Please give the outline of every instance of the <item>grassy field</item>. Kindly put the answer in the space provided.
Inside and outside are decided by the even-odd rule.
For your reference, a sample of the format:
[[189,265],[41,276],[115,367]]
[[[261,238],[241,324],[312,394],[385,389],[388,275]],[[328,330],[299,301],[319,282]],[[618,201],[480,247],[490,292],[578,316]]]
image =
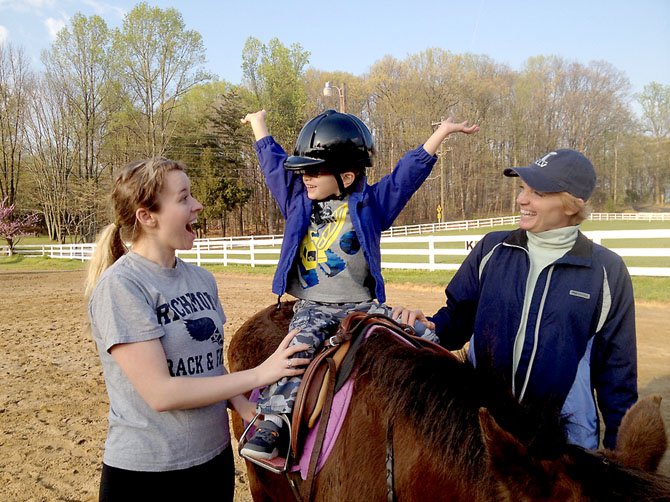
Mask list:
[[7,271],[42,271],[57,270],[61,271],[66,270],[80,270],[87,268],[87,262],[81,262],[80,260],[62,259],[55,259],[47,257],[33,258],[27,258],[17,255],[10,257],[0,257],[0,272]]
[[[20,256],[0,257],[0,271],[59,270],[76,270],[86,268],[86,263],[76,260],[41,258],[24,258]],[[383,274],[388,284],[410,284],[418,286],[445,286],[455,273],[448,271],[422,271],[386,269]],[[636,276],[632,278],[637,301],[670,303],[670,278],[662,277],[646,277]],[[583,231],[607,230],[670,229],[670,222],[611,221],[613,222],[587,221],[582,224]],[[241,265],[206,265],[205,268],[214,271],[225,271],[252,274],[270,275],[274,273],[275,266],[260,266],[252,267]],[[619,239],[602,242],[606,247],[667,247],[667,240],[649,239]],[[670,267],[670,258],[625,257],[624,260],[628,266],[647,266]],[[435,235],[478,235],[492,231],[514,229],[515,225],[475,230],[442,232]],[[21,240],[21,244],[51,244],[45,237],[30,237]],[[463,257],[453,256],[439,256],[436,261],[440,263],[459,263]],[[425,261],[425,257],[393,256],[393,261],[401,260],[408,262]],[[418,244],[385,244],[384,248],[399,248],[426,247]],[[462,249],[463,243],[439,243],[440,247]],[[268,253],[268,256],[258,256],[256,258],[277,259],[278,255]]]

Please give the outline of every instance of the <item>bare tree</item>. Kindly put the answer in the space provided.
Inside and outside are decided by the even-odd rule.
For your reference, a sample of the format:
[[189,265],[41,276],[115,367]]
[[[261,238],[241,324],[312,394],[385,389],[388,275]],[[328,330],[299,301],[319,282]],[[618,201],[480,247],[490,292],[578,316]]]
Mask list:
[[667,193],[670,189],[670,86],[652,82],[644,88],[643,92],[636,97],[644,109],[643,122],[646,133],[650,135],[651,142],[650,167],[650,172],[653,182],[654,203],[659,204],[666,202]]
[[97,179],[103,169],[100,153],[100,149],[107,132],[112,113],[118,108],[118,98],[113,95],[119,91],[111,81],[111,34],[103,19],[98,16],[87,18],[80,14],[76,14],[68,27],[61,30],[51,48],[43,52],[42,59],[50,79],[63,90],[72,110],[80,146],[78,174],[84,179]]
[[[96,196],[99,178],[106,168],[101,152],[113,114],[119,107],[118,87],[111,80],[111,34],[102,18],[95,16],[87,18],[77,13],[69,26],[61,30],[51,48],[43,53],[42,58],[46,68],[46,75],[53,87],[61,90],[71,123],[68,127],[76,137],[77,150],[72,153],[76,164],[72,169],[77,188],[76,195],[70,198],[70,219],[73,230],[68,233],[80,236],[85,240],[93,240],[98,229],[97,216],[101,211],[102,199]],[[82,205],[75,205],[75,201],[81,201]]]
[[7,199],[9,205],[13,205],[16,199],[22,168],[22,162],[25,146],[25,122],[27,117],[33,86],[33,74],[29,67],[29,62],[22,49],[14,47],[10,44],[0,44],[0,199]]
[[43,213],[49,237],[60,242],[64,242],[76,211],[73,211],[70,185],[77,166],[77,153],[82,145],[78,145],[74,118],[70,102],[57,82],[45,78],[39,83],[38,98],[33,101],[29,126],[28,143],[31,160],[30,166],[36,186],[35,196],[39,202]]

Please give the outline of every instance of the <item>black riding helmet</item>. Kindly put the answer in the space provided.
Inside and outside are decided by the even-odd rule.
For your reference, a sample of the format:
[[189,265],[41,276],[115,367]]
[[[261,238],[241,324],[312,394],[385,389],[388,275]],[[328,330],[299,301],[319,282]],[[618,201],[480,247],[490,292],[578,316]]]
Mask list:
[[306,123],[299,134],[293,155],[287,158],[284,164],[285,169],[301,174],[308,172],[312,169],[318,169],[334,174],[341,193],[345,193],[340,174],[347,171],[353,171],[365,175],[365,168],[371,166],[375,151],[373,138],[367,126],[356,116],[349,114],[337,112],[331,109],[318,115]]

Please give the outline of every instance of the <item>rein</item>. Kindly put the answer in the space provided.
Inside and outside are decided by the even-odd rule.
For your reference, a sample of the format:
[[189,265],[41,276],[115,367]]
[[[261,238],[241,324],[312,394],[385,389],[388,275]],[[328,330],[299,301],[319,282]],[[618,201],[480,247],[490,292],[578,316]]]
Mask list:
[[386,482],[387,502],[395,502],[396,499],[394,491],[393,454],[393,426],[390,422],[387,427],[386,436],[386,459],[385,463],[386,467]]

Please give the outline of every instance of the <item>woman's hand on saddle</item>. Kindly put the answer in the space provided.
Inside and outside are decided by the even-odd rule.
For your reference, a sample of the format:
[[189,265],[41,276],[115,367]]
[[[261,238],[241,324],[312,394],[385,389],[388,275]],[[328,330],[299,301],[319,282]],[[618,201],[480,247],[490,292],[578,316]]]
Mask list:
[[295,354],[310,349],[309,345],[302,343],[289,346],[294,337],[299,333],[299,329],[295,329],[289,332],[272,355],[257,367],[262,385],[266,385],[277,381],[283,377],[297,376],[303,374],[311,359],[305,358],[291,357]]
[[397,306],[392,309],[391,317],[398,322],[404,324],[411,326],[414,326],[415,322],[418,321],[425,325],[429,329],[434,331],[435,327],[434,323],[426,318],[424,314],[421,310],[412,310],[402,306]]

